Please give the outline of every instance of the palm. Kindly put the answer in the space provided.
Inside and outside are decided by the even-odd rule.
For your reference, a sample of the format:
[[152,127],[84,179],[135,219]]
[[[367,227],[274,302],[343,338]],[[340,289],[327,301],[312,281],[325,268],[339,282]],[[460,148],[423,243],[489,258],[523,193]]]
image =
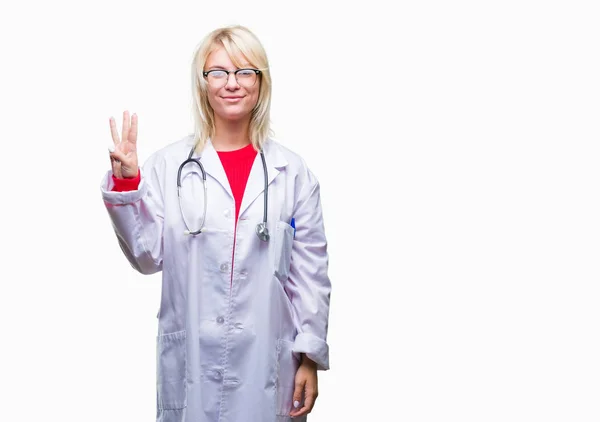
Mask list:
[[119,136],[114,119],[111,116],[110,121],[111,136],[114,144],[114,151],[110,153],[113,172],[116,178],[132,178],[137,176],[138,172],[137,145],[137,136],[138,122],[136,113],[130,119],[128,110],[123,113],[123,122],[121,138]]

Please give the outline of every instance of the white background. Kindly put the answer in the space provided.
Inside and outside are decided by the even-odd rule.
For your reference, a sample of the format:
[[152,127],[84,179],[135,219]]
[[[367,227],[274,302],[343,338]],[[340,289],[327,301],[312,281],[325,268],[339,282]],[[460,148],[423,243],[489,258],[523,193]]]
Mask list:
[[394,8],[381,1],[353,2],[179,1],[34,2],[0,7],[2,159],[2,265],[0,369],[2,421],[152,421],[155,416],[155,337],[161,275],[141,276],[128,265],[118,246],[100,195],[100,179],[108,169],[109,115],[119,119],[126,109],[139,115],[139,159],[192,131],[190,65],[194,47],[208,31],[226,24],[245,24],[261,38],[269,56],[273,80],[272,122],[277,136],[287,146],[302,155],[320,180],[333,286],[329,334],[331,370],[320,374],[320,396],[309,421],[489,422],[494,421],[600,421],[600,295],[598,259],[600,252],[599,152],[600,72],[600,16],[592,1],[426,1],[397,3]]

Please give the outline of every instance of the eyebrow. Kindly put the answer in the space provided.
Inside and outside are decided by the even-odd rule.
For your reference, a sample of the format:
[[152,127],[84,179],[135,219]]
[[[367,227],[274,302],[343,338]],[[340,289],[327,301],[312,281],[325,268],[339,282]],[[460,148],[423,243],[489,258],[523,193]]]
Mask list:
[[[227,70],[226,67],[219,65],[213,65],[208,68],[208,70]],[[242,69],[253,68],[252,66],[248,64],[243,64],[245,65],[237,69]]]

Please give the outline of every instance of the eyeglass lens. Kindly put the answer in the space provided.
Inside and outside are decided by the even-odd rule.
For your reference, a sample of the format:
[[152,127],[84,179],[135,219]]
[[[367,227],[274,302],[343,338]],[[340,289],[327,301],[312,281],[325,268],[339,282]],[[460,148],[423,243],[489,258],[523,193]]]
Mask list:
[[[257,75],[254,70],[248,69],[242,69],[236,72],[229,72],[234,73],[238,84],[246,87],[253,86],[257,79]],[[209,83],[214,86],[223,86],[228,82],[229,78],[228,72],[223,70],[213,70],[208,73],[207,78]]]

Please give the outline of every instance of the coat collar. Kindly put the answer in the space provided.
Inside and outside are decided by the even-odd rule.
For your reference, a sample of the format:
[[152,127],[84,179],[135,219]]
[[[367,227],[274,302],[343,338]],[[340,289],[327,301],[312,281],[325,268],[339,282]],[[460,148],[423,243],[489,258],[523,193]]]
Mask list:
[[[219,156],[210,139],[207,140],[201,155],[201,161],[207,174],[218,182],[229,195],[233,199],[231,188]],[[239,212],[240,218],[246,209],[251,205],[264,190],[264,172],[260,152],[256,156],[251,169],[243,197]],[[281,149],[278,144],[269,138],[263,145],[263,149],[268,175],[268,186],[276,178],[282,168],[284,168],[288,163]]]

